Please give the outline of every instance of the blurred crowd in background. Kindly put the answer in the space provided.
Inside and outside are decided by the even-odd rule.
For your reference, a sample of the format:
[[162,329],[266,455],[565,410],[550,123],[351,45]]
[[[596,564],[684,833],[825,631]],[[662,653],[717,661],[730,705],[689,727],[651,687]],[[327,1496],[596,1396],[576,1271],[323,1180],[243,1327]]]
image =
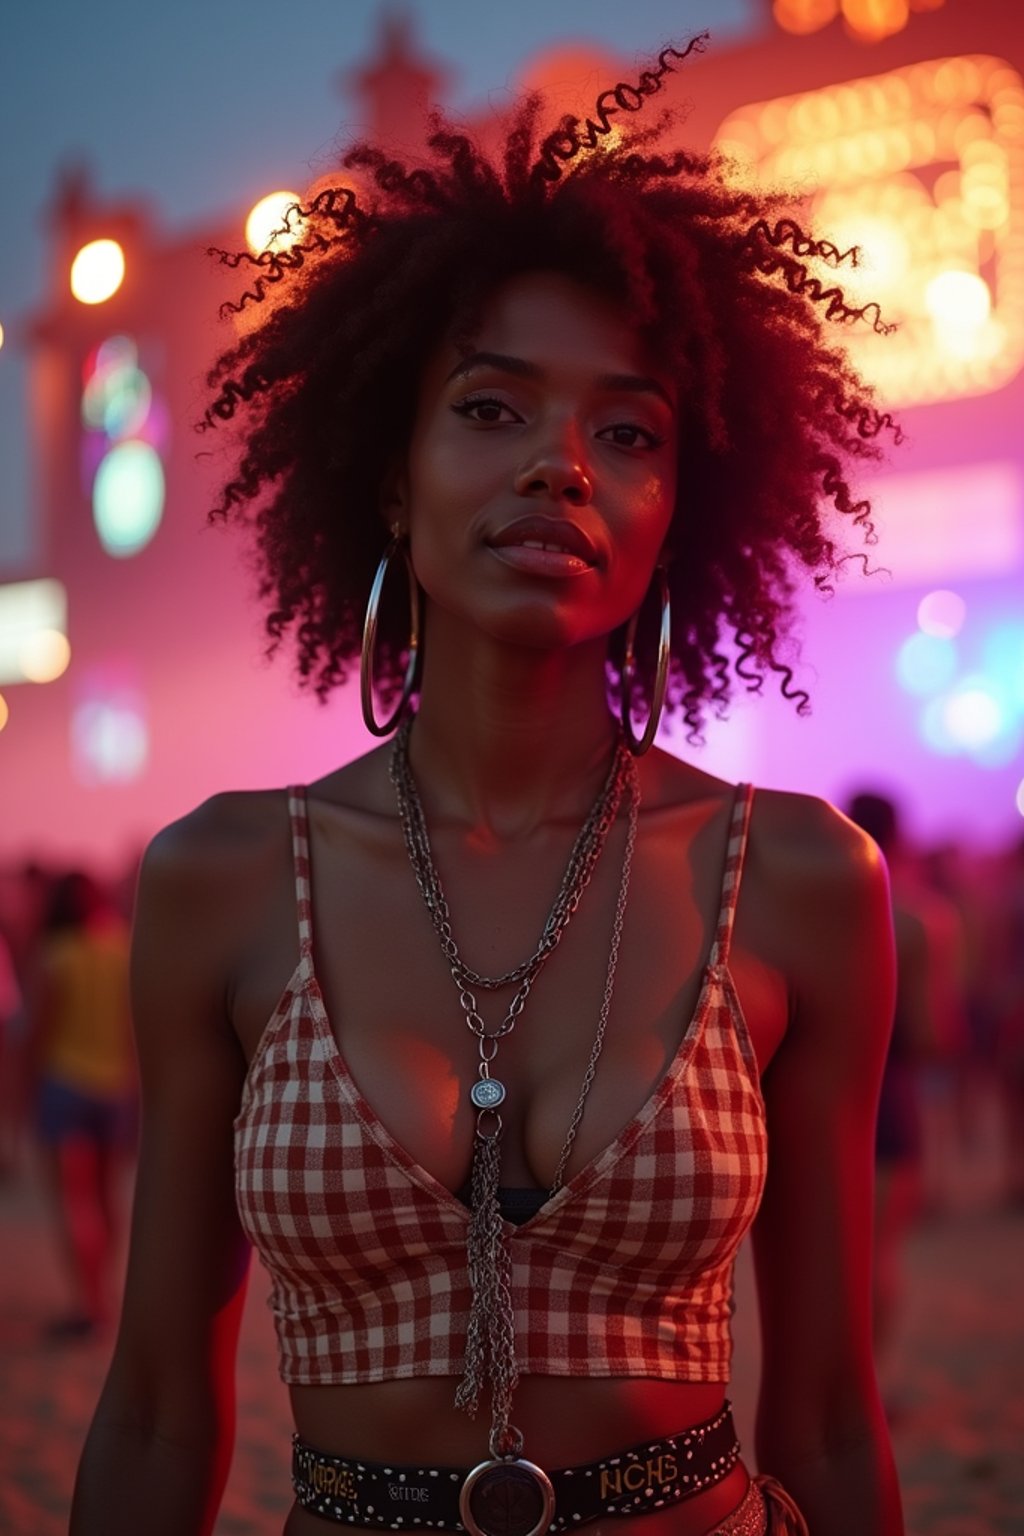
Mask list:
[[32,1179],[39,1184],[53,1218],[53,1258],[61,1273],[66,1306],[54,1316],[40,1319],[40,1330],[53,1342],[85,1338],[104,1330],[116,1316],[126,1171],[137,1144],[138,1098],[129,995],[129,939],[135,870],[112,886],[85,869],[50,869],[31,863],[0,873],[0,1175],[5,1181]]
[[[914,1223],[964,1209],[963,1173],[981,1137],[999,1145],[993,1202],[1024,1211],[1024,837],[994,854],[962,846],[914,847],[901,830],[901,809],[881,794],[865,788],[843,808],[879,842],[890,868],[899,980],[896,1013],[877,1126],[876,1342],[883,1354],[901,1310],[901,1246]],[[27,864],[0,870],[0,1180],[34,1181],[53,1218],[53,1263],[59,1269],[66,1306],[54,1316],[39,1318],[40,1332],[56,1343],[104,1333],[116,1318],[126,1196],[138,1134],[138,1096],[129,1002],[128,957],[136,868],[106,883],[92,871]]]

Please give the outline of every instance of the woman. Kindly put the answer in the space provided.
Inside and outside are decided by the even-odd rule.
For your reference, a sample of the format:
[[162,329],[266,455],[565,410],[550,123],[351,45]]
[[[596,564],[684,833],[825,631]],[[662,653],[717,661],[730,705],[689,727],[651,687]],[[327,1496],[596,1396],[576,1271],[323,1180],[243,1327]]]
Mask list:
[[[777,207],[732,190],[713,163],[609,132],[659,90],[685,54],[669,48],[638,83],[604,94],[592,122],[565,121],[537,145],[535,101],[518,112],[500,166],[441,123],[426,163],[411,170],[362,145],[345,156],[364,190],[326,190],[305,211],[300,245],[256,260],[257,281],[238,305],[265,317],[217,367],[208,424],[237,417],[242,453],[217,511],[254,519],[274,640],[295,630],[300,673],[325,697],[361,655],[367,721],[395,738],[305,789],[219,796],[155,839],[142,873],[133,972],[146,1109],[134,1236],[120,1340],[79,1474],[73,1532],[210,1531],[227,1468],[233,1415],[230,1372],[251,1238],[272,1273],[281,1362],[297,1424],[288,1536],[421,1525],[509,1535],[642,1518],[645,1536],[804,1529],[794,1499],[816,1536],[897,1536],[902,1517],[871,1361],[868,1293],[873,1115],[893,999],[885,876],[869,842],[825,804],[782,792],[751,795],[649,746],[665,692],[697,738],[705,711],[774,670],[799,704],[782,651],[793,562],[824,584],[841,559],[819,505],[864,524],[843,471],[886,427],[817,319],[855,314],[802,263],[839,254],[807,240]],[[727,1416],[731,1258],[753,1222],[765,1348],[757,1460],[775,1482],[751,1483]],[[609,677],[625,701],[622,726],[609,708]]]

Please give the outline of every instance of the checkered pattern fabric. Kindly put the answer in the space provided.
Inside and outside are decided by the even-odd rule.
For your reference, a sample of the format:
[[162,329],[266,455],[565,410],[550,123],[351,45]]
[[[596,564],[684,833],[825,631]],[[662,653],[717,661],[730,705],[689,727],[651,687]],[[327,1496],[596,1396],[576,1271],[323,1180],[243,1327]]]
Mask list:
[[[761,1198],[766,1166],[765,1118],[754,1053],[728,969],[728,954],[750,814],[751,790],[741,785],[733,812],[719,920],[695,1013],[666,1076],[620,1135],[522,1226],[509,1226],[519,1366],[523,1373],[723,1381],[729,1379],[732,1261]],[[301,955],[249,1070],[235,1127],[237,1199],[243,1225],[270,1274],[282,1378],[291,1384],[339,1384],[435,1375],[460,1376],[471,1296],[465,1254],[468,1211],[395,1141],[359,1092],[334,1038],[314,971],[305,791],[290,790]]]

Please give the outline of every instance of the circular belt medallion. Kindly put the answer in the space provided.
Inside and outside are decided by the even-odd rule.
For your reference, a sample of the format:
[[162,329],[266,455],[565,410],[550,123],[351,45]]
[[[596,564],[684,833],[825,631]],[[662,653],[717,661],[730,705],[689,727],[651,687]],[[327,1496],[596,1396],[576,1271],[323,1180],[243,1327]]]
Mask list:
[[468,1474],[462,1487],[459,1502],[460,1516],[470,1536],[544,1536],[554,1516],[555,1496],[550,1480],[541,1468],[523,1458],[482,1462]]

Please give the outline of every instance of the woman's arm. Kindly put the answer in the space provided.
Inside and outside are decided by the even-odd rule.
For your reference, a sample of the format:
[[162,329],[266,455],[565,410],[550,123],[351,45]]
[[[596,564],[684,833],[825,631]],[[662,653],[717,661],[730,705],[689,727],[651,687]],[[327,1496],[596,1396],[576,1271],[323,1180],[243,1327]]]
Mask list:
[[141,873],[132,956],[132,999],[143,1102],[142,1131],[125,1299],[113,1361],[81,1459],[73,1505],[70,1536],[196,1536],[211,1531],[228,1470],[233,1440],[235,1351],[250,1253],[237,1218],[234,1199],[232,1127],[244,1075],[242,1054],[225,1010],[225,859],[219,858],[217,801],[160,834],[147,852]]
[[755,1437],[759,1469],[779,1478],[799,1504],[814,1536],[902,1536],[900,1497],[872,1358],[871,1279],[875,1123],[879,1086],[892,1023],[894,992],[892,925],[885,867],[872,841],[821,801],[772,795],[755,851],[762,883],[776,898],[790,983],[790,1014],[786,1034],[764,1077],[769,1133],[769,1168],[764,1200],[754,1227],[754,1250],[763,1344],[763,1368]]

